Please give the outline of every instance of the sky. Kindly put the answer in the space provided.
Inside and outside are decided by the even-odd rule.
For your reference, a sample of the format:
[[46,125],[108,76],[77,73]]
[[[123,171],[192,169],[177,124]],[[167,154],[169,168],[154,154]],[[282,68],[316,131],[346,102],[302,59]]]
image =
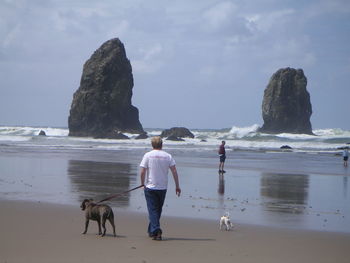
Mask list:
[[0,126],[14,125],[29,126],[68,127],[68,116],[74,92],[78,90],[84,62],[106,41],[117,37],[124,43],[127,55],[132,65],[134,81],[132,104],[139,109],[140,121],[144,128],[168,128],[178,126],[208,129],[229,128],[233,126],[244,127],[263,124],[261,107],[264,91],[271,77],[278,69],[289,67],[303,70],[308,80],[307,89],[310,94],[313,111],[311,121],[313,129],[339,128],[350,131],[350,84],[350,0],[143,0],[0,0]]

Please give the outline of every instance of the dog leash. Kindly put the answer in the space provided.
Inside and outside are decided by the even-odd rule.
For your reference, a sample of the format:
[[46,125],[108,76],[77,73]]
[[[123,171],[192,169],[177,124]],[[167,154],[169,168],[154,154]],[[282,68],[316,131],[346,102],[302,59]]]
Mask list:
[[118,196],[123,195],[127,193],[138,189],[144,186],[145,185],[140,185],[136,187],[120,193],[112,195],[102,200],[101,200],[98,202],[96,203],[99,203],[110,200]]

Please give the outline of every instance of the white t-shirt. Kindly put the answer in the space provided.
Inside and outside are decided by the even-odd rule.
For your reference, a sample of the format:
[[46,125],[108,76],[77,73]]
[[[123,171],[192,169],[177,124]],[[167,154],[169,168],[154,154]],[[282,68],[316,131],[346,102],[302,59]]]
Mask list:
[[140,166],[147,169],[147,172],[145,180],[145,186],[150,189],[159,190],[163,190],[167,189],[168,181],[168,174],[169,168],[175,165],[175,161],[171,155],[164,151],[160,150],[153,150],[146,153],[141,161]]

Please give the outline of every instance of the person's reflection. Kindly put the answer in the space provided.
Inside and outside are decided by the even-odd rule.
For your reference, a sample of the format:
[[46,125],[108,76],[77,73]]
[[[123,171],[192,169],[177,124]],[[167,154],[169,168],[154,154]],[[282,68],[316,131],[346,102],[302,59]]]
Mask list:
[[218,190],[218,194],[220,195],[224,195],[225,191],[225,184],[224,175],[223,173],[219,173],[219,177]]
[[217,189],[218,194],[219,208],[219,213],[220,217],[224,212],[225,214],[225,202],[224,198],[225,190],[225,186],[224,173],[220,172],[219,174],[218,191]]
[[348,176],[344,176],[343,179],[343,193],[345,199],[347,197],[348,185]]

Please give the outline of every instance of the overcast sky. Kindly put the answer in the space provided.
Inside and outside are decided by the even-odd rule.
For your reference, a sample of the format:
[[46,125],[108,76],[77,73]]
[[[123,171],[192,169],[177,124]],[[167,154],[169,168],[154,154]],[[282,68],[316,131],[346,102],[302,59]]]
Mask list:
[[139,109],[141,122],[144,128],[183,126],[190,128],[222,128],[236,126],[262,125],[261,108],[263,93],[272,74],[284,67],[302,68],[308,80],[307,89],[310,93],[313,112],[311,120],[313,128],[340,128],[350,130],[350,0],[185,0],[70,0],[0,0],[0,125],[16,125],[66,127],[73,94],[79,86],[83,65],[96,49],[109,39],[118,37],[124,44],[133,69],[134,83],[132,104]]

